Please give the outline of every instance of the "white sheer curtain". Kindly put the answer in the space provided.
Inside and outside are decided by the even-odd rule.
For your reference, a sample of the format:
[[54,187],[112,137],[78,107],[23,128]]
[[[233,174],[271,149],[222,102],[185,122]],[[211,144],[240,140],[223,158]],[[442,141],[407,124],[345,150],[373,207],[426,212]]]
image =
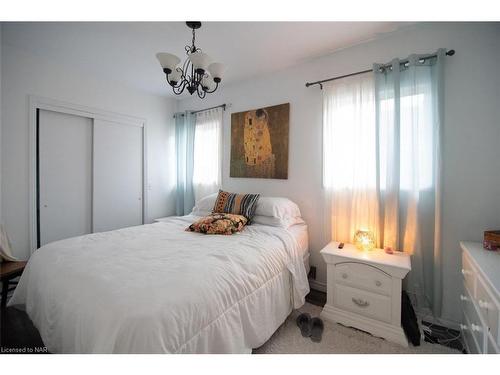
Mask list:
[[197,113],[195,121],[194,158],[193,186],[195,201],[197,201],[205,196],[218,191],[221,181],[221,156],[222,116],[223,112],[222,108],[217,108]]
[[323,87],[323,184],[327,193],[328,208],[326,222],[331,224],[331,233],[333,239],[344,242],[352,242],[355,231],[359,229],[370,230],[377,236],[379,224],[378,200],[377,195],[375,109],[374,80],[372,72],[339,80],[333,81]]
[[411,55],[406,63],[396,59],[388,66],[374,64],[374,72],[333,81],[324,87],[323,111],[324,143],[324,187],[331,205],[330,216],[332,239],[351,243],[355,230],[366,229],[373,232],[379,247],[387,246],[412,254],[412,269],[406,281],[406,288],[413,297],[418,309],[431,308],[435,316],[441,315],[442,286],[441,229],[441,167],[442,81],[442,61],[445,55],[445,50],[439,50],[434,58],[421,55]]

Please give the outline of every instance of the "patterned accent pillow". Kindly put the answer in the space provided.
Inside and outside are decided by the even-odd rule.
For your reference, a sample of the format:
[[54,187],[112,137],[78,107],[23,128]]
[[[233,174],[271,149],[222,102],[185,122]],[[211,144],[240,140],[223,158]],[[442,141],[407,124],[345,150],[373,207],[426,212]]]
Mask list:
[[197,232],[207,234],[217,234],[230,235],[234,233],[239,232],[243,229],[247,222],[247,220],[244,216],[240,215],[220,213],[214,213],[212,214],[201,218],[189,226],[186,230],[187,231]]
[[220,190],[219,191],[212,213],[229,213],[238,215],[242,215],[248,219],[248,223],[249,225],[254,215],[260,194],[241,194],[231,193]]

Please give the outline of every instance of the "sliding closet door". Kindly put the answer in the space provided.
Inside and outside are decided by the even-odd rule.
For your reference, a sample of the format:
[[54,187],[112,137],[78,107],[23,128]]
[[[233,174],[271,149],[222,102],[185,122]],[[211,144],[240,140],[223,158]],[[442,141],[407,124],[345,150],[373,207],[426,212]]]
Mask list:
[[93,232],[106,231],[131,226],[143,224],[143,131],[142,127],[95,119],[94,124],[94,162],[93,205]]
[[88,118],[40,109],[38,119],[38,216],[38,247],[50,242],[75,236],[91,233],[92,214],[91,210],[92,180],[92,120]]

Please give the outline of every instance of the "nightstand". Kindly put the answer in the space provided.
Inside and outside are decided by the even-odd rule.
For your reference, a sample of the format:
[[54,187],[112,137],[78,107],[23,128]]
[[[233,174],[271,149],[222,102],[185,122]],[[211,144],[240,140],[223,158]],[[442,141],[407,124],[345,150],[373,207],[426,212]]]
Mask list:
[[370,251],[360,251],[354,245],[346,244],[343,249],[338,249],[338,242],[332,242],[320,251],[327,265],[327,302],[321,314],[321,318],[356,328],[407,347],[408,342],[401,326],[401,302],[402,280],[411,269],[410,255],[400,252],[394,252],[394,254],[387,254],[383,249],[377,249]]
[[0,305],[2,309],[6,307],[8,292],[13,290],[15,288],[9,288],[9,284],[13,283],[11,280],[21,275],[27,263],[24,261],[9,262],[5,262],[0,263],[0,281],[2,284],[1,300]]

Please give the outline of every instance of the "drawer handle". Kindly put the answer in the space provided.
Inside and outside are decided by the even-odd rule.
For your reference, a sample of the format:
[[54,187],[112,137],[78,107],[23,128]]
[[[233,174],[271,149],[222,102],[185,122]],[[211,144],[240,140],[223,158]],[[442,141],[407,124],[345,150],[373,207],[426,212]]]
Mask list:
[[479,332],[482,331],[482,327],[478,325],[474,324],[471,324],[471,330],[474,332],[475,331]]
[[461,270],[462,275],[470,275],[471,273],[471,271],[464,269]]
[[463,301],[468,301],[469,299],[464,295],[460,295],[460,300]]
[[348,275],[346,273],[342,273],[342,277],[343,279],[347,279]]
[[352,298],[353,303],[360,307],[367,307],[369,306],[369,302],[361,299],[359,298]]
[[460,326],[461,330],[466,331],[468,328],[468,326],[463,324],[460,324]]
[[375,283],[376,286],[379,287],[382,285],[382,282],[378,280],[376,280]]

